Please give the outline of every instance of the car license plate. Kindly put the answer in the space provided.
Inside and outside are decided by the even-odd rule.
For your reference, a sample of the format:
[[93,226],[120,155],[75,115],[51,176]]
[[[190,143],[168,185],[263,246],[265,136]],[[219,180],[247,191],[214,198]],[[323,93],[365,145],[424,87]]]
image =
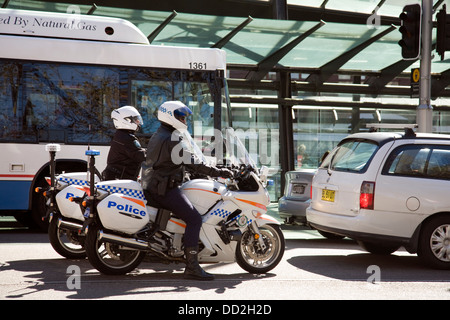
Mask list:
[[325,201],[332,202],[334,202],[335,198],[335,192],[334,190],[322,189],[322,195],[321,199]]
[[304,184],[293,184],[292,187],[292,194],[295,194],[300,195],[304,194],[306,185]]

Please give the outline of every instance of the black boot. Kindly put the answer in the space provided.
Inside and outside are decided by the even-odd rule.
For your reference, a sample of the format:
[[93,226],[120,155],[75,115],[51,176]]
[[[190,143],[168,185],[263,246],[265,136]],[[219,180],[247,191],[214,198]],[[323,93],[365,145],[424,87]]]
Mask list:
[[184,273],[184,278],[189,279],[208,281],[214,279],[213,275],[206,272],[201,268],[198,262],[198,247],[185,247],[186,263],[186,267]]

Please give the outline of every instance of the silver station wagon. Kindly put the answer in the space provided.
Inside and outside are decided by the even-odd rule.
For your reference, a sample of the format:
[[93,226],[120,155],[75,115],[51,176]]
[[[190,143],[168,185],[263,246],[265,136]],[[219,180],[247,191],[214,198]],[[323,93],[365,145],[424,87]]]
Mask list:
[[429,134],[415,133],[409,129],[402,133],[393,133],[381,132],[352,134],[341,141],[322,163],[313,179],[311,204],[307,209],[307,220],[313,228],[355,239],[367,251],[379,254],[390,254],[402,246],[410,253],[417,253],[420,259],[431,267],[450,270],[450,135]]

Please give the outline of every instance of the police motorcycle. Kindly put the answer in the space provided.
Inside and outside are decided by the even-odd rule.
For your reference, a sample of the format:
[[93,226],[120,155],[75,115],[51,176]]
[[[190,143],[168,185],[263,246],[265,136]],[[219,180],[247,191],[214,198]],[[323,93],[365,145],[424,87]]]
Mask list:
[[87,150],[86,154],[89,158],[89,170],[85,172],[62,173],[56,176],[56,154],[61,148],[59,144],[47,144],[44,149],[50,153],[50,177],[45,177],[49,187],[37,187],[34,192],[40,193],[45,197],[46,201],[47,212],[43,219],[49,221],[48,234],[50,242],[55,251],[64,257],[71,259],[81,259],[86,258],[86,252],[84,248],[85,233],[83,228],[86,218],[83,214],[81,203],[79,199],[90,193],[90,177],[93,177],[93,184],[100,181],[99,174],[95,169],[95,157],[99,153],[93,150]]
[[[245,149],[231,129],[228,139],[236,141],[237,155],[232,157],[239,169],[235,173],[234,178],[221,181],[208,178],[191,179],[184,182],[180,188],[196,208],[202,216],[203,223],[201,227],[198,259],[200,263],[236,262],[246,271],[257,274],[266,273],[276,267],[284,255],[285,241],[278,221],[266,214],[270,199],[266,188],[268,168],[258,170]],[[187,224],[167,210],[150,206],[145,198],[141,184],[132,180],[114,180],[95,183],[94,197],[87,206],[90,221],[84,245],[91,265],[104,274],[113,275],[125,274],[135,269],[145,257],[167,263],[184,261],[183,235]],[[181,133],[183,137],[183,142],[190,147],[200,161],[207,161],[187,131]]]

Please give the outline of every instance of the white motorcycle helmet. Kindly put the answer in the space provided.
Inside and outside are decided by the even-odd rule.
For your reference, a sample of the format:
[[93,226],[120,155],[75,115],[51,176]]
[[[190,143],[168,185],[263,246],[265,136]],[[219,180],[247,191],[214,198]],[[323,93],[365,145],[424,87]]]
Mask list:
[[187,130],[186,117],[192,114],[192,111],[185,105],[179,101],[167,101],[160,106],[158,110],[158,120],[167,124],[178,130]]
[[130,106],[125,106],[112,110],[111,117],[113,120],[114,125],[116,129],[123,129],[136,131],[139,127],[143,125],[143,120],[139,112],[134,107]]

